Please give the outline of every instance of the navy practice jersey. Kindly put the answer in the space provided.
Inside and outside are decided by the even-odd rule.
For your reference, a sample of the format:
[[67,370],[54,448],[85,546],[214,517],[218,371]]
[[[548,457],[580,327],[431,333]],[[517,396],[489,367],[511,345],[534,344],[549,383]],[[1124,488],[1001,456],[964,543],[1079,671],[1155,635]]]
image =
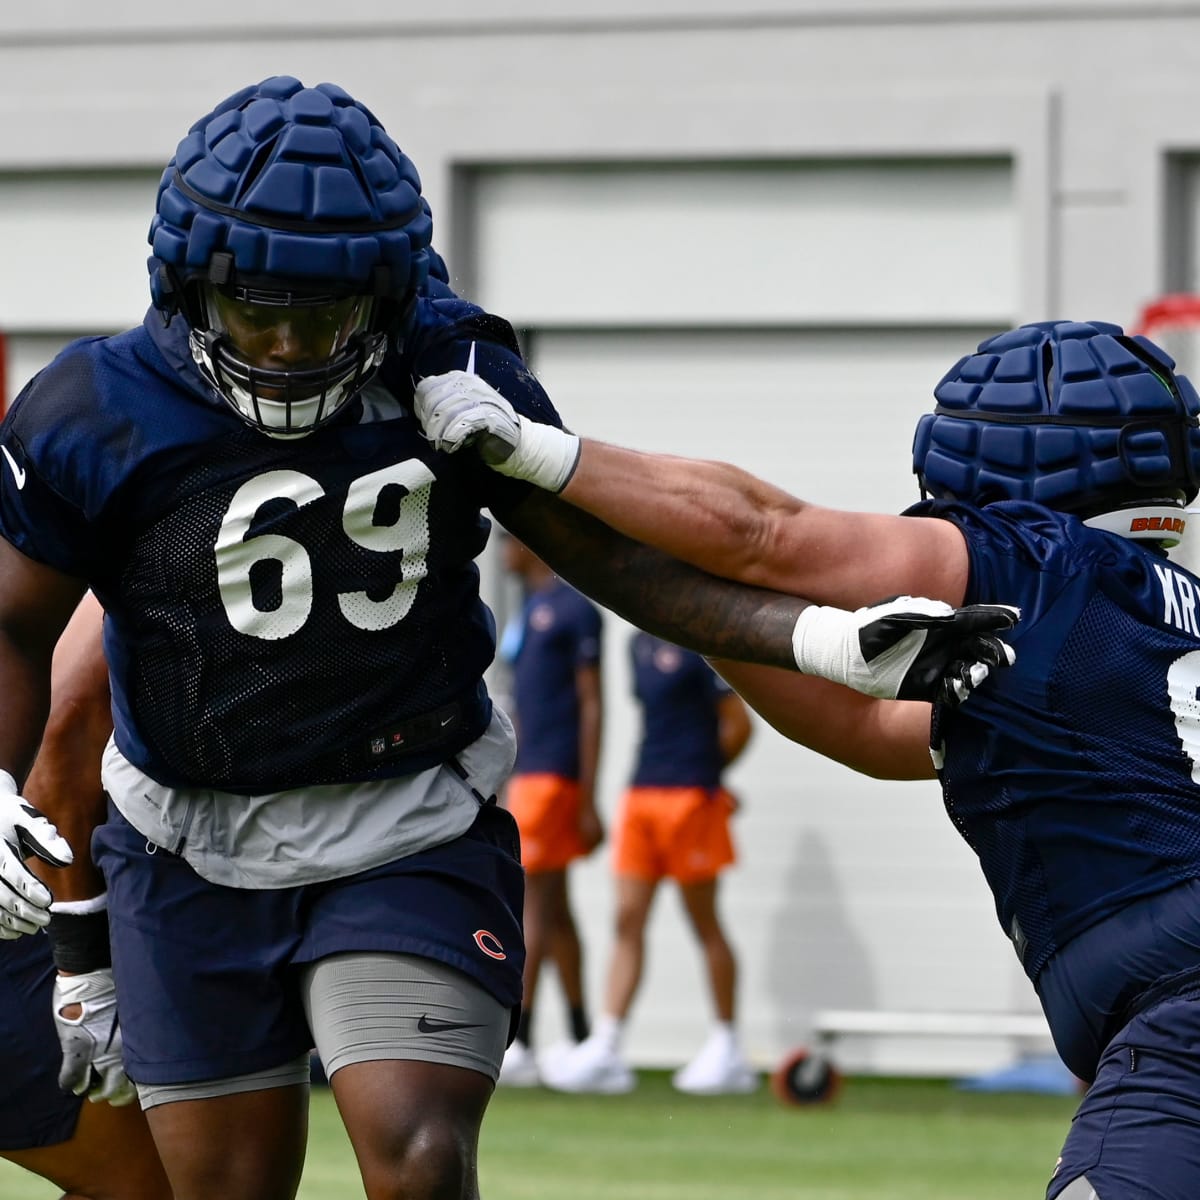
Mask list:
[[635,693],[642,712],[642,736],[630,784],[637,786],[718,788],[723,767],[719,739],[719,699],[731,690],[700,655],[639,630],[630,641]]
[[599,665],[602,643],[602,619],[597,607],[566,583],[556,578],[550,585],[529,595],[523,608],[518,646],[513,659],[513,698],[518,732],[518,749],[514,773],[549,773],[577,780],[580,772],[580,709],[576,678],[578,668]]
[[1200,580],[1149,547],[1087,526],[1077,519],[1020,501],[977,507],[930,501],[909,511],[951,520],[967,537],[971,577],[965,602],[1004,602],[1021,606],[1021,619],[1009,637],[1018,655],[1014,667],[996,673],[961,709],[936,708],[931,741],[946,754],[939,773],[949,814],[977,854],[995,897],[998,915],[1031,978],[1069,939],[1130,903],[1200,874]]
[[558,424],[557,414],[518,356],[509,326],[461,300],[420,300],[412,330],[356,403],[335,422],[305,437],[280,440],[253,430],[207,388],[191,361],[182,320],[165,329],[153,309],[142,326],[112,338],[86,339],[70,346],[21,393],[0,430],[6,465],[0,492],[0,533],[27,556],[89,582],[104,606],[117,742],[126,758],[163,784],[255,792],[408,773],[443,761],[481,734],[491,714],[482,676],[494,654],[494,621],[479,597],[476,558],[488,537],[482,506],[501,514],[529,493],[528,486],[488,471],[474,454],[441,455],[422,436],[411,406],[413,379],[465,367],[473,345],[475,368],[530,417]]

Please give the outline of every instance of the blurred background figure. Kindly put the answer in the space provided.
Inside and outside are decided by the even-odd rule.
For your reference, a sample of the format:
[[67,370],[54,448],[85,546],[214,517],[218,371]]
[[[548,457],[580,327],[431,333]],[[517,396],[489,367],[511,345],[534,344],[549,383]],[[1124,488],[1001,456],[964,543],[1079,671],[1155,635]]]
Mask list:
[[594,799],[602,729],[602,617],[596,606],[567,584],[518,539],[507,535],[503,542],[505,568],[521,582],[523,607],[506,632],[499,652],[512,667],[512,713],[519,738],[515,771],[507,786],[505,802],[519,826],[526,881],[524,920],[527,947],[522,1008],[517,1036],[504,1057],[499,1084],[531,1087],[539,1082],[537,1060],[532,1048],[532,1013],[541,965],[546,959],[554,963],[567,1007],[571,1043],[582,1042],[589,1034],[584,995],[581,943],[569,900],[567,869],[571,862],[587,855],[603,840],[604,832]]
[[752,1091],[758,1077],[745,1058],[735,1031],[736,960],[717,913],[718,877],[736,859],[728,822],[738,803],[722,785],[723,770],[743,752],[753,730],[746,706],[700,656],[640,631],[631,641],[634,688],[642,717],[642,736],[630,784],[624,796],[615,835],[614,868],[616,879],[615,943],[608,972],[603,1013],[590,1037],[567,1054],[545,1063],[544,1082],[563,1091],[617,1093],[632,1090],[636,1079],[621,1055],[622,1032],[643,974],[646,926],[660,881],[674,879],[703,957],[715,1018],[712,1032],[696,1056],[673,1077],[677,1089],[703,1094]]

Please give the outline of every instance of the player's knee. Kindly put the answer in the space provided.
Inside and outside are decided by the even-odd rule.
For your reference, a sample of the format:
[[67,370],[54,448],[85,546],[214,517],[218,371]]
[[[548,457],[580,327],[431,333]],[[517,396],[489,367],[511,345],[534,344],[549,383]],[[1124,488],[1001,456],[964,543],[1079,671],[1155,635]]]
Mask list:
[[476,1195],[476,1133],[456,1126],[453,1121],[438,1118],[425,1120],[396,1139],[389,1150],[372,1161],[362,1161],[364,1183],[369,1200],[469,1200]]

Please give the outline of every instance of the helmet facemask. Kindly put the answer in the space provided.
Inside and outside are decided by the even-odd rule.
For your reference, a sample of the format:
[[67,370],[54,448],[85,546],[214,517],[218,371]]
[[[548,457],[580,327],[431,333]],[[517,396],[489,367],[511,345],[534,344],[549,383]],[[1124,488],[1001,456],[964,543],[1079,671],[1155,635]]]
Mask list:
[[290,291],[267,287],[222,286],[203,280],[193,282],[189,344],[193,358],[208,381],[245,421],[268,435],[285,438],[304,436],[334,419],[369,381],[386,354],[387,336],[376,319],[380,305],[372,295]]

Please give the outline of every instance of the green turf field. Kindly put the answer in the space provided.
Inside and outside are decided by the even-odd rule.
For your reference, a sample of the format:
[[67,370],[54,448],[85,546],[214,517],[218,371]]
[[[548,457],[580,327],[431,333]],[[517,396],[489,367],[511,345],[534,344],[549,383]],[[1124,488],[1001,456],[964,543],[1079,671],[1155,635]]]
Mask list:
[[[777,1104],[765,1090],[753,1096],[703,1099],[675,1094],[665,1074],[647,1073],[633,1095],[617,1097],[563,1096],[541,1090],[499,1092],[488,1113],[481,1152],[482,1200],[874,1200],[1021,1200],[1041,1197],[1076,1103],[1071,1097],[963,1094],[937,1081],[849,1080],[836,1104],[818,1109],[788,1109]],[[352,1157],[328,1090],[314,1090],[310,1148],[301,1200],[341,1200],[362,1195]],[[0,1200],[50,1200],[59,1193],[8,1164],[0,1163]]]

